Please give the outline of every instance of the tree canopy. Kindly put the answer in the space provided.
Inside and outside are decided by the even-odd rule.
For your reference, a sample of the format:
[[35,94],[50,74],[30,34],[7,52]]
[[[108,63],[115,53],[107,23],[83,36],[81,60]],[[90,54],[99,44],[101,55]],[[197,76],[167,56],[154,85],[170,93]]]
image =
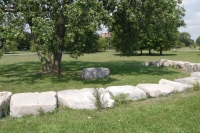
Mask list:
[[200,35],[196,40],[196,44],[200,46]]
[[115,34],[114,41],[116,48],[119,51],[124,55],[133,55],[136,51],[141,50],[148,49],[153,49],[158,50],[162,55],[162,50],[167,50],[171,48],[174,44],[177,39],[176,33],[177,33],[179,27],[184,25],[183,17],[185,9],[180,6],[181,0],[124,0],[120,0],[116,8],[117,10],[113,12],[113,19],[114,23],[113,24],[112,31]]
[[100,26],[102,24],[108,25],[109,29],[113,34],[113,41],[115,48],[124,55],[131,55],[140,50],[149,50],[153,49],[158,50],[162,55],[162,51],[171,48],[176,40],[177,28],[184,25],[183,17],[184,15],[184,10],[180,5],[182,0],[58,0],[60,1],[54,0],[49,1],[45,0],[0,0],[0,38],[7,41],[3,41],[1,42],[7,45],[12,45],[15,41],[19,42],[27,37],[24,30],[27,25],[29,25],[31,32],[30,36],[31,44],[35,45],[35,49],[39,58],[43,65],[43,70],[47,72],[61,72],[61,66],[62,52],[67,51],[74,59],[81,55],[86,51],[96,45],[98,45],[97,40],[98,39],[97,30]]
[[194,44],[194,40],[191,39],[191,37],[190,33],[186,32],[182,32],[179,34],[179,38],[180,42],[181,42],[185,43],[185,47],[186,45],[187,47],[193,44]]
[[19,39],[24,37],[23,32],[25,25],[27,24],[29,25],[38,56],[40,60],[43,64],[43,69],[48,72],[56,71],[60,73],[61,67],[61,63],[62,53],[65,49],[72,57],[76,58],[82,54],[83,50],[92,45],[97,36],[96,33],[97,28],[106,21],[108,12],[102,8],[104,4],[100,1],[96,0],[87,1],[89,0],[62,0],[58,1],[56,0],[52,1],[42,0],[4,0],[0,2],[0,21],[2,25],[0,27],[1,32],[0,34],[0,38],[6,38],[6,44],[12,43],[14,40]]

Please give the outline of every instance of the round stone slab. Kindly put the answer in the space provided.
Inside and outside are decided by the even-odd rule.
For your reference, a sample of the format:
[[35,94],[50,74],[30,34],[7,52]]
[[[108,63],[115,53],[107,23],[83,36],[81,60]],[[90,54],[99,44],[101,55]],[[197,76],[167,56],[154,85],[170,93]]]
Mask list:
[[139,84],[135,87],[137,87],[145,91],[149,96],[154,97],[158,97],[160,95],[165,95],[170,94],[174,92],[174,87],[168,86],[169,85],[159,84]]

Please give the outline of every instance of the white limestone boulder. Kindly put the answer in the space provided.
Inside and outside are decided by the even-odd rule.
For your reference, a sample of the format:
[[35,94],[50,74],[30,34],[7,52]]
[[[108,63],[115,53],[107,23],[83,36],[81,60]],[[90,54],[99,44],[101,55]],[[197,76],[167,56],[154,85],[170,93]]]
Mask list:
[[166,59],[161,59],[160,61],[159,59],[160,66],[164,66],[164,63],[168,60]]
[[0,119],[2,117],[3,113],[3,112],[2,108],[3,104],[9,103],[8,104],[10,103],[10,99],[12,95],[12,93],[11,92],[3,91],[5,92],[0,92]]
[[45,92],[37,93],[39,92],[31,93],[21,93],[15,94],[11,97],[10,106],[10,115],[14,117],[20,117],[26,114],[39,114],[39,111],[42,110],[45,112],[53,111],[53,110],[57,108],[57,103],[56,92],[52,91],[48,91],[50,92]]
[[194,84],[197,82],[200,83],[200,78],[196,77],[185,77],[187,78],[182,78],[176,79],[173,81],[185,84],[193,85]]
[[146,93],[142,90],[136,87],[128,85],[124,85],[126,86],[111,86],[106,88],[106,90],[110,93],[112,97],[115,96],[122,94],[126,94],[128,99],[133,100],[143,99],[146,98]]
[[110,72],[111,71],[107,68],[100,67],[98,68],[84,68],[81,73],[81,77],[84,79],[90,79],[103,78],[109,76]]
[[167,60],[163,62],[163,66],[168,67],[173,67],[175,63],[176,62],[171,60]]
[[186,66],[188,72],[193,72],[193,71],[195,64],[196,63],[188,63]]
[[174,88],[174,87],[162,84],[139,84],[135,87],[137,87],[145,91],[147,94],[148,95],[151,97],[157,97],[161,95],[167,95],[173,93],[175,89]]
[[185,84],[172,81],[164,79],[161,79],[159,82],[159,84],[166,84],[166,85],[174,87],[175,91],[180,92],[184,91],[190,88],[192,88],[192,85],[189,85]]
[[192,74],[191,72],[191,77],[196,77],[200,78],[200,72],[193,72]]
[[175,63],[175,68],[182,69],[180,70],[187,71],[187,69],[185,65],[187,63],[180,61],[179,61]]
[[57,92],[58,101],[59,105],[66,106],[70,108],[77,109],[95,109],[97,108],[95,103],[96,101],[95,95],[97,91],[100,96],[100,101],[103,109],[104,108],[113,107],[114,105],[114,100],[111,99],[110,95],[105,89],[101,88],[97,88],[96,91],[92,88],[83,88],[85,89],[77,90],[66,90]]

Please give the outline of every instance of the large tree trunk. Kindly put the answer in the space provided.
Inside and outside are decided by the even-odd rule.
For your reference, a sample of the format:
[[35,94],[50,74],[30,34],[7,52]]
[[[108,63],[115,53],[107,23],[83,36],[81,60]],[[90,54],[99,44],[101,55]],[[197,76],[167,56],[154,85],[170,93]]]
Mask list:
[[64,49],[64,38],[66,30],[63,19],[60,18],[59,23],[57,26],[56,33],[57,43],[55,45],[56,49],[53,53],[53,55],[49,55],[49,57],[44,61],[38,53],[38,55],[41,61],[44,62],[43,65],[43,71],[48,73],[52,73],[52,72],[60,74],[61,72],[61,65],[62,53]]
[[164,54],[162,52],[162,47],[160,50],[160,55]]
[[149,49],[149,55],[153,54],[151,53],[151,49]]

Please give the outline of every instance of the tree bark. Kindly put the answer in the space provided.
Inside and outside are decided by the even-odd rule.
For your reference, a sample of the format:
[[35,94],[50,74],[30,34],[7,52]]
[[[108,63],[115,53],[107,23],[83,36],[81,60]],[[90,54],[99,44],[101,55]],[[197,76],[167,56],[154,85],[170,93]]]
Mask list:
[[151,53],[151,49],[149,49],[149,55],[153,54]]
[[143,55],[142,49],[140,49],[140,54]]
[[164,54],[162,53],[162,49],[160,49],[160,55]]

